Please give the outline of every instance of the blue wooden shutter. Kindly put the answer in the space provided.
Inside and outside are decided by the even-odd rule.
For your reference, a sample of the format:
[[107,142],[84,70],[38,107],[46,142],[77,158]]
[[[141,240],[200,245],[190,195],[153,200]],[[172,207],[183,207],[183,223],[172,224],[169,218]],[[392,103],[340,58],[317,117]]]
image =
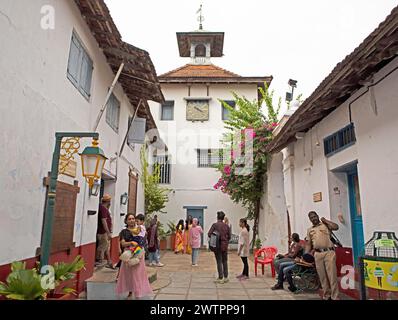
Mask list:
[[80,44],[74,34],[72,36],[70,50],[68,64],[68,78],[73,82],[75,86],[78,86],[79,82],[80,64],[81,66],[82,50]]
[[84,52],[83,52],[81,72],[80,84],[80,88],[87,97],[90,97],[90,93],[92,76],[93,67],[93,63],[89,56]]
[[128,135],[128,140],[129,144],[135,143],[140,144],[144,144],[145,139],[146,127],[146,119],[144,118],[135,118],[134,121],[131,126]]

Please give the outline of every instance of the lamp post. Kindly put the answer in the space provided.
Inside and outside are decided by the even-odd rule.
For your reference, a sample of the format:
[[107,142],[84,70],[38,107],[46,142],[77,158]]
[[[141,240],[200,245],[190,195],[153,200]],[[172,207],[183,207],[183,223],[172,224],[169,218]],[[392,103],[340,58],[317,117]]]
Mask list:
[[81,155],[82,161],[82,173],[88,182],[91,188],[93,186],[95,179],[100,178],[105,162],[107,159],[102,151],[98,146],[99,133],[71,132],[58,132],[54,135],[56,136],[56,141],[53,154],[49,187],[46,202],[46,209],[44,217],[44,224],[40,257],[41,255],[40,262],[41,267],[48,265],[51,248],[54,213],[56,194],[56,187],[58,175],[62,138],[66,137],[93,138],[93,145],[90,147],[86,147]]

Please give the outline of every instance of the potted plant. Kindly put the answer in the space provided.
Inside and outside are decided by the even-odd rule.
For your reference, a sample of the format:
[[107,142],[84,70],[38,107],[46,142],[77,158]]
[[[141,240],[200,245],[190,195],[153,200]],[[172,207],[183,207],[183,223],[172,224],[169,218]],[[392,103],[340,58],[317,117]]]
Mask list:
[[171,221],[170,220],[167,224],[169,229],[170,239],[170,249],[173,250],[174,250],[175,245],[176,229],[176,224]]
[[162,223],[158,222],[158,234],[160,242],[160,246],[159,244],[160,250],[164,250],[167,249],[167,241],[166,236],[167,238],[167,233],[165,231]]
[[255,256],[257,251],[261,249],[262,245],[262,243],[260,239],[261,238],[256,238],[255,244],[255,248],[253,252],[254,256]]
[[76,291],[75,289],[68,287],[65,282],[70,281],[75,278],[77,272],[83,269],[85,264],[84,260],[78,255],[73,262],[69,263],[60,262],[53,265],[53,268],[50,273],[44,275],[40,274],[38,267],[31,269],[26,269],[26,263],[22,262],[14,262],[11,266],[11,272],[8,276],[5,283],[0,282],[0,295],[12,300],[48,300],[59,299],[63,300],[68,299],[72,299]]

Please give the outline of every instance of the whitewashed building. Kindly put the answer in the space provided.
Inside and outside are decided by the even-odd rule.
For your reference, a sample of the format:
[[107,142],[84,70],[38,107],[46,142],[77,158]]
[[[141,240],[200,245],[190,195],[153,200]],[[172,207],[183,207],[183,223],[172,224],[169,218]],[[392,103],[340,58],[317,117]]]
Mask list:
[[341,257],[341,263],[356,265],[358,256],[363,254],[364,243],[372,237],[374,231],[392,231],[398,234],[398,218],[396,212],[396,200],[398,196],[398,145],[396,140],[398,136],[398,6],[357,48],[335,67],[309,98],[301,105],[278,131],[269,147],[278,170],[271,172],[271,177],[275,181],[268,181],[269,189],[279,190],[271,197],[276,204],[281,197],[285,202],[278,205],[275,216],[264,210],[261,217],[266,225],[274,225],[273,230],[267,230],[268,237],[276,229],[287,235],[287,210],[290,217],[291,232],[296,232],[304,237],[311,224],[308,218],[308,212],[314,210],[320,215],[339,224],[339,230],[335,233],[345,247],[353,249],[351,257]]
[[213,188],[221,174],[213,167],[222,161],[220,154],[222,147],[220,143],[224,129],[225,121],[228,117],[227,111],[222,105],[220,100],[224,100],[234,106],[232,91],[251,100],[258,100],[258,86],[264,86],[264,82],[270,83],[273,77],[243,77],[212,64],[211,58],[223,57],[224,32],[206,32],[200,27],[198,31],[177,33],[177,37],[180,56],[190,59],[188,64],[159,76],[159,80],[166,100],[164,104],[150,103],[151,111],[161,134],[168,146],[167,154],[157,154],[154,160],[161,164],[161,182],[171,191],[167,205],[164,211],[168,214],[160,214],[159,219],[165,224],[169,221],[176,223],[181,219],[185,220],[188,215],[198,218],[206,232],[216,220],[216,212],[220,210],[224,211],[232,224],[232,234],[239,234],[239,219],[247,216],[246,210],[239,205],[233,203],[227,195]]
[[[144,212],[144,198],[142,186],[138,181],[141,172],[140,155],[141,144],[129,143],[122,149],[129,122],[135,116],[146,119],[146,130],[156,128],[147,103],[148,98],[162,103],[163,98],[153,65],[147,52],[123,42],[103,0],[40,0],[24,1],[2,0],[0,4],[0,43],[0,91],[3,98],[0,108],[2,116],[0,153],[2,158],[0,169],[0,200],[2,204],[0,211],[0,280],[4,281],[10,270],[10,263],[14,261],[26,261],[30,267],[39,259],[47,188],[43,182],[50,172],[56,132],[93,132],[98,115],[121,63],[124,62],[124,67],[97,128],[100,146],[108,157],[102,177],[100,195],[92,195],[81,173],[80,158],[75,154],[75,166],[71,165],[65,173],[59,175],[53,232],[53,244],[50,261],[72,261],[79,253],[86,262],[86,269],[78,275],[78,291],[83,290],[84,280],[92,275],[95,257],[99,196],[105,192],[112,196],[113,239],[111,253],[116,263],[118,255],[118,234],[123,226],[124,215],[128,212]],[[86,145],[91,144],[91,139],[80,139],[80,153]],[[130,196],[128,202],[120,197],[125,194]]]

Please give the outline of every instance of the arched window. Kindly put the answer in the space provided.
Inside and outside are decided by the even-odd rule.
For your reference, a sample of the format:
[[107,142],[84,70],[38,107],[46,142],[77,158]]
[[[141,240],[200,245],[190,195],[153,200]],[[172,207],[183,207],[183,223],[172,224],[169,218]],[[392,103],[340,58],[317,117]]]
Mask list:
[[206,47],[202,44],[200,44],[195,47],[195,57],[205,57],[206,55]]

